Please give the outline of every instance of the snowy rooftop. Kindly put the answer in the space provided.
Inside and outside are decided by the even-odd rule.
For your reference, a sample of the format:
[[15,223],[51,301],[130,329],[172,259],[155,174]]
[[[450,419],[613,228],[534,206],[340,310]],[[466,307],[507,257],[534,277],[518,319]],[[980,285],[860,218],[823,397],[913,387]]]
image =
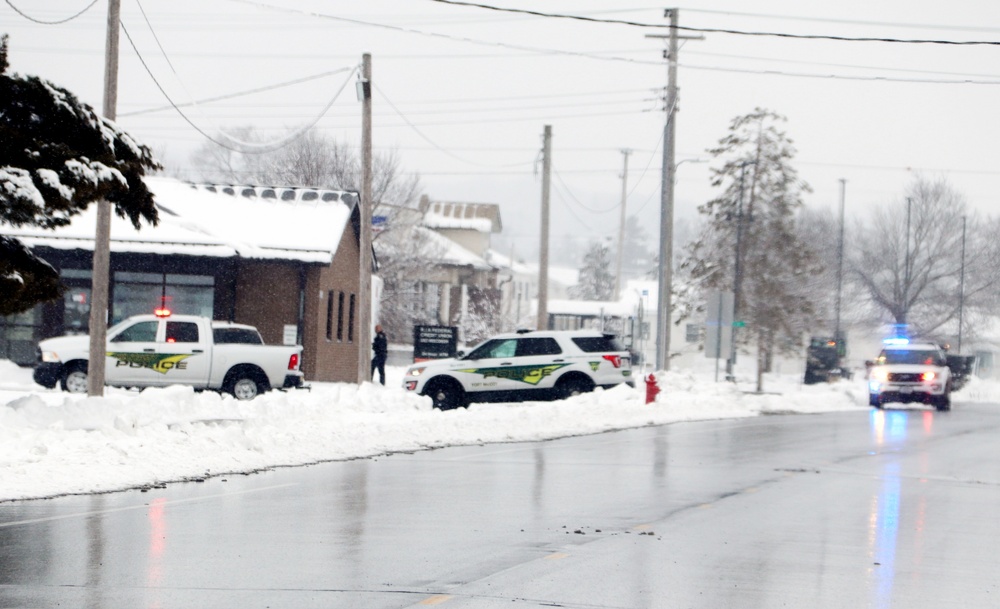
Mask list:
[[[339,244],[357,200],[355,192],[269,187],[193,185],[168,178],[146,178],[147,185],[154,194],[160,220],[156,227],[145,225],[138,231],[129,221],[112,216],[111,247],[113,251],[223,257],[296,260],[312,263],[328,264]],[[67,226],[52,230],[35,227],[4,228],[4,233],[17,237],[30,247],[45,246],[60,249],[93,249],[96,221],[96,206],[92,205]]]
[[429,228],[442,229],[465,229],[488,233],[499,233],[502,229],[499,210],[499,205],[490,203],[447,202],[435,201],[430,201],[425,195],[420,202],[420,208],[424,213],[423,225]]

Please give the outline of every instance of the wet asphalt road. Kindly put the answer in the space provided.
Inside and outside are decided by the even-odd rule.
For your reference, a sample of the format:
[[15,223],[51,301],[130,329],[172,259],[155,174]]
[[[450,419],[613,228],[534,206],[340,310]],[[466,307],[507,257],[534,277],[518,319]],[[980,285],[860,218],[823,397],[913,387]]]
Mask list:
[[0,504],[0,608],[43,607],[94,608],[391,608],[433,606],[449,608],[740,608],[767,607],[983,608],[1000,606],[1000,404],[957,404],[950,414],[922,410],[857,412],[678,424],[547,442],[463,447],[209,479],[152,490]]

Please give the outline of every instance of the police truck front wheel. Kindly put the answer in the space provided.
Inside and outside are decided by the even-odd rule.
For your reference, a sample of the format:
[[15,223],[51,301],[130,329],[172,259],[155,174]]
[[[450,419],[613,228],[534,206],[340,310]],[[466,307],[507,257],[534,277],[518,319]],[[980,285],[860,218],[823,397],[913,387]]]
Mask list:
[[68,364],[61,380],[61,386],[63,390],[72,393],[88,393],[88,371],[85,363]]

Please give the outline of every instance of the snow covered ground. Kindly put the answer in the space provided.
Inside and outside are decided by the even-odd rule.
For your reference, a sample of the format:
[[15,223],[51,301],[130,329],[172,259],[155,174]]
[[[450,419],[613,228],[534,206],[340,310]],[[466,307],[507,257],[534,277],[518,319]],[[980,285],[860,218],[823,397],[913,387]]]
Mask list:
[[[750,376],[738,384],[715,382],[712,371],[674,371],[657,375],[662,391],[654,404],[645,404],[645,388],[640,377],[636,389],[623,386],[557,402],[531,402],[516,404],[473,404],[470,408],[444,412],[432,410],[429,399],[411,395],[400,388],[404,368],[388,367],[386,385],[313,383],[311,391],[271,392],[249,402],[238,402],[229,396],[177,387],[139,391],[108,389],[104,398],[75,396],[33,384],[30,371],[0,359],[0,501],[138,488],[217,475],[457,445],[539,440],[695,420],[868,409],[864,380],[805,386],[798,377],[767,377],[764,394],[754,394]],[[959,408],[962,400],[999,401],[1000,385],[976,380],[954,396]]]

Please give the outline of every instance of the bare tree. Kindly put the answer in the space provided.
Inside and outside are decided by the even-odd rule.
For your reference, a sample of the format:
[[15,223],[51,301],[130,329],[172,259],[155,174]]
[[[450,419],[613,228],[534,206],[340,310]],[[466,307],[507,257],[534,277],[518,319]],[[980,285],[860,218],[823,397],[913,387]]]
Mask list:
[[381,233],[376,245],[379,263],[379,276],[383,282],[383,291],[380,310],[380,321],[394,341],[405,342],[412,336],[414,325],[438,325],[439,321],[442,295],[440,286],[449,280],[443,268],[435,271],[445,253],[445,246],[437,235],[428,229],[418,226],[414,219],[418,215],[413,211],[398,211],[393,215],[399,222],[389,221],[387,230]]
[[[314,187],[341,190],[361,190],[360,158],[354,149],[315,130],[310,130],[281,148],[253,154],[222,147],[213,142],[207,142],[193,154],[193,159],[200,172],[200,179],[208,182],[244,183]],[[413,207],[421,190],[419,176],[405,174],[396,151],[374,155],[372,196],[376,213],[380,205],[385,204],[403,207]],[[263,139],[253,127],[244,126],[232,131],[231,135],[236,139],[248,142],[259,142]]]
[[739,320],[747,324],[748,332],[739,332],[736,337],[740,344],[756,343],[758,363],[758,390],[762,385],[762,372],[767,370],[775,350],[798,349],[804,332],[809,328],[814,316],[813,297],[802,280],[816,273],[816,252],[801,239],[796,227],[796,218],[803,205],[802,195],[811,190],[800,178],[791,162],[795,152],[792,142],[778,126],[786,119],[773,112],[759,108],[733,120],[729,131],[716,148],[709,151],[723,165],[713,170],[712,185],[722,189],[719,196],[698,208],[706,218],[701,237],[689,245],[688,254],[680,267],[689,274],[691,283],[703,289],[735,290]]
[[[858,222],[852,232],[857,235],[850,266],[851,275],[861,286],[869,299],[871,320],[906,326],[911,334],[942,339],[955,335],[960,307],[966,307],[972,320],[977,310],[995,306],[1000,277],[997,270],[997,224],[986,222],[968,211],[964,197],[942,179],[932,181],[918,175],[907,188],[905,200],[877,207],[870,220]],[[963,233],[966,256],[963,264]]]

